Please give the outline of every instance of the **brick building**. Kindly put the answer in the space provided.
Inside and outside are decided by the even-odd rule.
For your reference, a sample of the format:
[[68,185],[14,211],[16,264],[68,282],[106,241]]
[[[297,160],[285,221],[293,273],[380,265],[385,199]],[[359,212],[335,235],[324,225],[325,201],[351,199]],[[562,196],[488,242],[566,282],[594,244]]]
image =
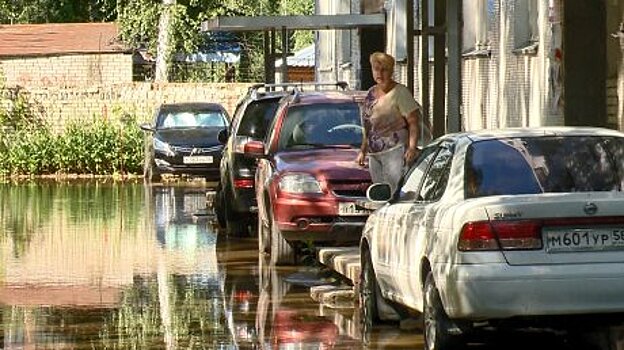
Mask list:
[[113,23],[60,23],[58,24],[0,25],[0,69],[6,80],[6,85],[19,85],[26,88],[49,87],[84,87],[117,83],[132,82],[132,51],[119,42],[117,25]]

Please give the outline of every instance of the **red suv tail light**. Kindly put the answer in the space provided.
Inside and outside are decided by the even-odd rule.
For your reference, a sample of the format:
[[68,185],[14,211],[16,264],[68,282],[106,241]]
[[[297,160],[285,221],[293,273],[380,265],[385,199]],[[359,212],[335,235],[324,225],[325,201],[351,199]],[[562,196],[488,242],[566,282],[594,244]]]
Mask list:
[[466,223],[463,227],[459,237],[458,248],[461,251],[512,250],[519,250],[542,249],[541,231],[542,225],[541,221],[521,220],[516,221],[500,221],[492,222],[488,221],[472,222]]

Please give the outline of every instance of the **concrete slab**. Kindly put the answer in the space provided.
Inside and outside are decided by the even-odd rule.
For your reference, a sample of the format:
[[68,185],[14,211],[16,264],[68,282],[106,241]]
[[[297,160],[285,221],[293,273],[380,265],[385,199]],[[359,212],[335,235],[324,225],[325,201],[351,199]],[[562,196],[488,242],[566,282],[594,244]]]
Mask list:
[[357,285],[359,281],[360,265],[360,259],[359,248],[350,246],[351,247],[332,247],[320,248],[318,251],[318,261],[349,279],[356,287],[357,292]]

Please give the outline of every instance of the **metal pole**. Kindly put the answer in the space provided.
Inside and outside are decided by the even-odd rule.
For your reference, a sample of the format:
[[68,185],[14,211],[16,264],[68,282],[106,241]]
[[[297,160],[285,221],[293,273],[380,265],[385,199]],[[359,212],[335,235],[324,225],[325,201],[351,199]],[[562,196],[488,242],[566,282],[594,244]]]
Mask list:
[[415,64],[414,51],[414,40],[415,36],[414,29],[414,0],[406,0],[407,11],[406,28],[407,33],[406,34],[407,41],[406,45],[407,57],[407,86],[411,93],[414,94],[414,68]]
[[447,132],[456,132],[461,131],[462,127],[461,107],[462,101],[462,75],[461,71],[462,59],[462,33],[463,27],[462,12],[463,0],[448,1],[447,18],[448,48],[448,109]]
[[286,27],[282,27],[282,68],[281,66],[282,74],[282,82],[285,83],[289,81],[288,76],[288,67],[287,63],[288,49],[288,31]]
[[430,71],[429,66],[429,0],[421,0],[421,64],[422,68],[421,73],[421,102],[423,109],[423,117],[425,120],[429,120],[430,102],[430,82],[429,75]]
[[433,104],[433,136],[436,137],[443,135],[446,131],[445,101],[446,101],[446,50],[446,32],[444,29],[446,22],[447,0],[435,0],[434,19],[435,30],[434,39],[434,81]]

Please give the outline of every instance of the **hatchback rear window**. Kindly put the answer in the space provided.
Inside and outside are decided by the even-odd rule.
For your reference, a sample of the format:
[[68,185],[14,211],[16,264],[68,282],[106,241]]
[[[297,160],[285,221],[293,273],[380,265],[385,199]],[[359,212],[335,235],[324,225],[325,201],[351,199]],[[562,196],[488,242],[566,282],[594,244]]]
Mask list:
[[528,194],[558,192],[623,191],[624,185],[624,139],[613,137],[583,136],[570,136],[566,137],[534,137],[481,141],[473,143],[468,150],[466,162],[466,194],[468,198],[496,195]]
[[269,125],[270,125],[275,115],[278,106],[279,98],[265,99],[251,102],[245,110],[245,113],[242,117],[238,131],[238,136],[247,136],[259,140],[264,139]]

